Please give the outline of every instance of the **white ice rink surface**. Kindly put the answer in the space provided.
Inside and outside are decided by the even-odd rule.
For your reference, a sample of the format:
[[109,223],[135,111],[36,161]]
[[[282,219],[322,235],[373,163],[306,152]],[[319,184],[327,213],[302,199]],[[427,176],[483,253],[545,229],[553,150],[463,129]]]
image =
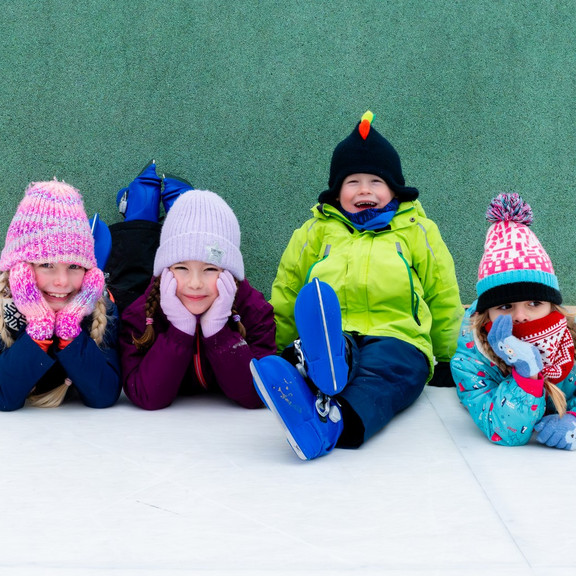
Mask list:
[[53,410],[28,408],[0,415],[0,575],[76,576],[109,574],[113,576],[205,574],[209,575],[382,574],[414,575],[565,576],[576,574],[575,512],[576,454],[533,444],[518,448],[495,447],[477,430],[452,389],[429,388],[415,404],[359,450],[336,450],[325,458],[302,463],[291,450],[272,414],[266,410],[247,411],[218,398],[182,399],[163,411],[147,412],[134,407],[123,397],[114,408],[97,411],[72,403]]

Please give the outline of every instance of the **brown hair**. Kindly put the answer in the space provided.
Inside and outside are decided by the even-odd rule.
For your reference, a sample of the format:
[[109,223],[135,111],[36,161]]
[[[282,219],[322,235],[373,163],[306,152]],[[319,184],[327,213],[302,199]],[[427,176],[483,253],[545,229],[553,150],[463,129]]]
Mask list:
[[[476,313],[472,316],[471,325],[475,335],[481,347],[481,352],[496,365],[505,376],[511,374],[511,367],[505,364],[503,360],[495,354],[488,341],[485,325],[490,321],[488,309],[481,313]],[[567,403],[565,394],[559,387],[544,378],[544,388],[560,417],[564,416],[566,412]],[[576,337],[575,316],[562,307],[552,303],[552,311],[558,311],[566,317],[569,331],[574,341],[576,342]]]

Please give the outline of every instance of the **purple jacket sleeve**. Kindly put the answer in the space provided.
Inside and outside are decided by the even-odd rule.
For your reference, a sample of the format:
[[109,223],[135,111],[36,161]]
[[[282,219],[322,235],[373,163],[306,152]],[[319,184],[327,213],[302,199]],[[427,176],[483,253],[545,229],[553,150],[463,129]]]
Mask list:
[[124,392],[134,404],[148,410],[154,410],[168,407],[177,396],[181,383],[192,360],[194,337],[180,331],[167,322],[155,326],[156,330],[156,340],[146,353],[139,352],[132,341],[133,335],[140,338],[145,328],[145,294],[132,304],[123,312],[120,336],[120,346]]
[[249,365],[252,358],[259,358],[276,353],[274,316],[272,307],[260,292],[251,287],[245,279],[239,286],[236,298],[236,307],[247,333],[246,340],[227,323],[222,330],[210,337],[202,340],[204,351],[215,376],[218,385],[226,396],[246,408],[261,408],[262,403],[254,387]]

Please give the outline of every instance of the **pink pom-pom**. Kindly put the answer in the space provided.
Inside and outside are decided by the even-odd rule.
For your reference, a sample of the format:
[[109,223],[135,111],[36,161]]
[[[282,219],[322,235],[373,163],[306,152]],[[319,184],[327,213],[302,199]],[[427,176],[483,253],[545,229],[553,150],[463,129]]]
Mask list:
[[533,221],[533,213],[530,205],[523,200],[518,193],[501,193],[491,201],[486,213],[486,219],[491,223],[504,222],[511,221],[523,224],[527,226],[531,225]]

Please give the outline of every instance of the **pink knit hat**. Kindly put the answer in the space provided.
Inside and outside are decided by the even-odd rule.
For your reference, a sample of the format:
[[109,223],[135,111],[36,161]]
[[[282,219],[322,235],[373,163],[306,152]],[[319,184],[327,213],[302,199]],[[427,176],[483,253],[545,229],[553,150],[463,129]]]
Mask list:
[[550,258],[536,236],[529,228],[533,220],[532,208],[516,193],[502,193],[492,200],[485,216],[491,225],[487,232],[483,255],[479,267],[477,288],[478,300],[476,310],[482,312],[491,307],[503,304],[531,300],[537,300],[561,304],[562,300],[557,279]]
[[7,271],[18,262],[42,263],[49,262],[54,263],[61,262],[77,264],[88,269],[97,267],[94,251],[94,241],[83,205],[82,198],[77,189],[56,179],[48,182],[36,182],[29,185],[8,229],[5,245],[0,258],[0,271]]

